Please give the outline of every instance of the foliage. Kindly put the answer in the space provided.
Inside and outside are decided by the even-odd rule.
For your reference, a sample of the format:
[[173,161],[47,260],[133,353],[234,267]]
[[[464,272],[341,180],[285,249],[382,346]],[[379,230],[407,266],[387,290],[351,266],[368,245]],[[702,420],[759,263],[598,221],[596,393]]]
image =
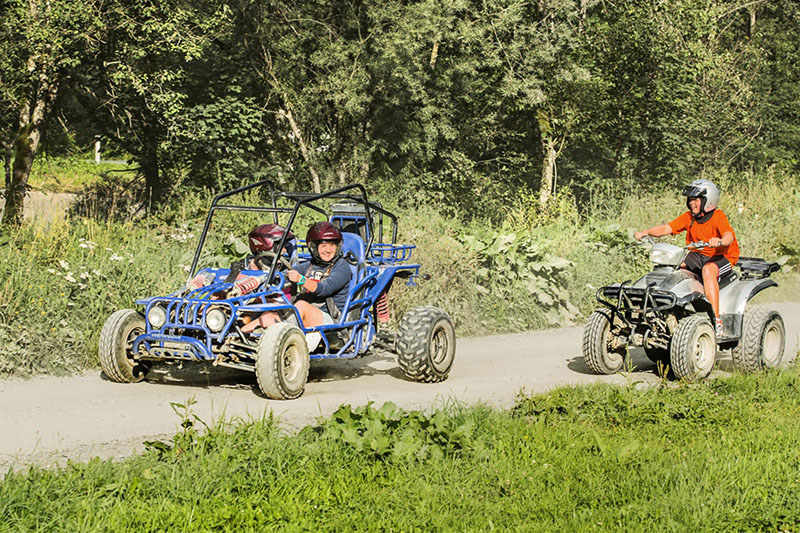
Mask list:
[[[798,369],[737,376],[696,384],[648,388],[602,385],[562,388],[538,395],[520,394],[511,412],[493,411],[483,407],[437,410],[422,416],[390,406],[345,408],[296,434],[281,433],[274,417],[231,424],[220,422],[199,433],[202,423],[191,414],[191,400],[174,406],[184,426],[169,445],[122,461],[95,460],[58,469],[9,472],[0,483],[0,531],[45,529],[70,530],[323,530],[601,530],[791,530],[800,520],[796,501],[800,494],[797,415]],[[395,447],[402,441],[401,427],[415,427],[414,438],[428,439],[430,424],[452,429],[469,425],[470,442],[483,444],[480,453],[445,445],[441,456],[399,459],[385,453],[378,457],[365,439],[363,452],[327,432],[361,429],[365,435],[379,422]]]
[[567,289],[569,282],[569,268],[573,266],[569,260],[550,255],[530,234],[510,232],[492,235],[487,239],[481,239],[472,235],[463,235],[461,240],[469,250],[477,254],[480,267],[475,272],[476,281],[475,288],[479,293],[507,301],[521,292],[544,312],[550,325],[559,325],[574,318],[579,311],[570,301],[570,295]]
[[406,412],[391,402],[386,402],[379,408],[374,408],[371,401],[365,405],[354,409],[349,405],[343,405],[327,419],[323,419],[320,425],[313,429],[322,433],[323,438],[344,442],[356,452],[378,459],[395,460],[424,460],[429,458],[440,459],[445,455],[453,455],[463,449],[471,449],[474,445],[473,438],[474,420],[461,421],[456,417],[450,417],[443,411],[438,411],[431,416],[419,411]]

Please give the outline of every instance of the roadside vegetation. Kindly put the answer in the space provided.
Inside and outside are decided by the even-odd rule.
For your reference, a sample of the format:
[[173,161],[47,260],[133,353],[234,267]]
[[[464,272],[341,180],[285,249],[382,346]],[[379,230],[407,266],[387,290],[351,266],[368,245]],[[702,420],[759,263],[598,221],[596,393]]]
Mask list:
[[0,484],[0,531],[191,530],[310,530],[331,531],[354,530],[409,531],[414,530],[540,530],[603,531],[793,530],[800,521],[798,429],[800,372],[794,367],[782,372],[735,376],[694,385],[664,384],[642,390],[635,385],[562,388],[535,397],[520,393],[514,408],[503,413],[484,407],[443,406],[429,414],[404,411],[390,404],[340,408],[335,414],[291,436],[280,432],[274,419],[206,426],[191,413],[191,401],[175,406],[185,429],[168,442],[152,442],[147,453],[118,462],[95,460],[54,471],[37,469],[8,474]]
[[[524,198],[510,206],[504,218],[496,222],[488,218],[465,221],[444,215],[435,205],[422,203],[406,207],[387,194],[376,197],[400,217],[400,241],[418,245],[413,257],[432,278],[413,289],[397,283],[390,295],[392,315],[396,321],[408,307],[431,304],[449,310],[460,334],[488,334],[567,325],[581,322],[595,306],[594,291],[601,285],[636,277],[648,268],[647,252],[634,244],[632,231],[670,220],[684,208],[677,190],[659,193],[633,192],[616,197],[597,195],[581,206],[572,195],[561,194],[551,211],[542,211]],[[186,196],[157,216],[138,219],[124,215],[124,195],[103,201],[117,202],[118,219],[79,215],[100,211],[98,199],[78,204],[77,213],[69,219],[44,226],[31,221],[6,236],[0,250],[0,302],[0,376],[23,376],[42,373],[68,373],[98,367],[97,340],[105,318],[116,309],[134,307],[135,298],[171,292],[185,282],[211,196],[198,193]],[[779,297],[790,300],[800,294],[795,270],[800,259],[800,194],[795,187],[797,175],[781,174],[764,179],[746,174],[730,184],[719,178],[724,191],[722,204],[737,232],[744,254],[783,262],[783,271],[774,277],[783,287]],[[256,219],[222,218],[214,227],[201,264],[225,264],[247,249],[242,240]]]

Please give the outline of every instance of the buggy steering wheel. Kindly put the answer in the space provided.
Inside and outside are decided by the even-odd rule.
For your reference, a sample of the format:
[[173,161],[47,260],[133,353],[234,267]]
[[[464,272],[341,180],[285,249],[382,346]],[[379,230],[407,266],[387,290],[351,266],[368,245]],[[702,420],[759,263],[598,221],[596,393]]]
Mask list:
[[[277,254],[273,251],[262,251],[253,258],[253,261],[258,268],[262,270],[268,270]],[[276,266],[276,271],[291,270],[291,265],[288,259],[281,255]]]

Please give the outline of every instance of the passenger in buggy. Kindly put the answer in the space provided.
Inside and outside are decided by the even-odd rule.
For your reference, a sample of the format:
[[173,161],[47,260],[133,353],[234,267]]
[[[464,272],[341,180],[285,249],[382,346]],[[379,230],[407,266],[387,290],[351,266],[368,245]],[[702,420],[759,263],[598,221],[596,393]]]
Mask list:
[[[312,260],[299,263],[286,272],[286,278],[296,286],[295,305],[305,328],[333,324],[339,317],[347,301],[352,275],[350,267],[342,253],[342,235],[340,230],[328,221],[314,223],[307,232],[306,241]],[[241,330],[246,333],[253,331],[258,327],[266,328],[281,320],[275,312],[267,312],[244,326]]]

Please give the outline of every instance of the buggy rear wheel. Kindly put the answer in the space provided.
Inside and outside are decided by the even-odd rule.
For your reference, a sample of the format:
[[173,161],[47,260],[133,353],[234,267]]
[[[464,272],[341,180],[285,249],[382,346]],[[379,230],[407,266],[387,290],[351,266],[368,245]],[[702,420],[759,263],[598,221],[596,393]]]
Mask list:
[[732,350],[732,360],[736,369],[745,372],[754,372],[764,369],[777,367],[782,359],[785,347],[785,327],[782,317],[777,311],[760,308],[747,308],[744,314],[743,320],[742,335],[738,343]]
[[449,316],[444,310],[434,307],[418,307],[407,312],[400,323],[396,343],[399,366],[408,379],[419,382],[440,382],[446,380],[453,363],[455,352],[455,329]]
[[613,314],[610,309],[602,308],[594,311],[590,316],[584,329],[582,343],[582,350],[585,363],[591,371],[597,374],[613,374],[622,369],[627,351],[624,346],[612,346],[613,336],[611,332],[611,326],[613,322]]
[[102,369],[106,376],[113,381],[121,383],[132,383],[142,381],[149,370],[149,364],[134,359],[132,351],[134,339],[145,332],[146,326],[144,317],[137,311],[130,309],[123,309],[115,312],[107,319],[100,334],[99,345],[99,356]]
[[257,380],[260,389],[269,399],[295,399],[302,395],[307,380],[310,362],[308,348],[303,332],[295,325],[284,322],[279,322],[266,329],[259,340],[255,368]]
[[671,344],[670,359],[672,370],[676,378],[691,381],[697,381],[703,379],[709,375],[715,362],[717,348],[715,332],[707,316],[696,314],[680,320]]

